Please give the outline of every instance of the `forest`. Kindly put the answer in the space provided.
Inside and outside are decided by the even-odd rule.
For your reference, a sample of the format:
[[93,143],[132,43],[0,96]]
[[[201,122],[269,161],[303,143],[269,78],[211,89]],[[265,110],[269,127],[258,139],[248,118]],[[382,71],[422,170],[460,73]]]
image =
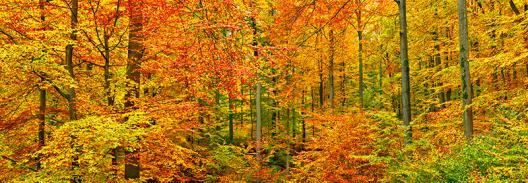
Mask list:
[[343,182],[526,182],[528,176],[528,0],[2,0],[0,4],[0,182]]

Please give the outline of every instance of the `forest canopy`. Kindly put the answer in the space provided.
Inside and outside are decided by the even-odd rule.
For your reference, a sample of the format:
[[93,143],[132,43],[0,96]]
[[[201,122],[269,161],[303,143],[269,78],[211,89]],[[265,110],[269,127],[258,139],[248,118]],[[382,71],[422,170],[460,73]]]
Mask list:
[[0,182],[403,182],[524,182],[528,178],[528,0],[226,0],[2,0],[0,4]]

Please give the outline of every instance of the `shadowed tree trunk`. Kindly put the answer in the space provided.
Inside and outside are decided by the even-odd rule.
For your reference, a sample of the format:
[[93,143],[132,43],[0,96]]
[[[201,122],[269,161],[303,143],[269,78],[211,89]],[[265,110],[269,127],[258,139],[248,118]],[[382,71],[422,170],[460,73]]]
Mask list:
[[[140,66],[140,61],[143,55],[144,46],[142,42],[144,38],[143,38],[142,34],[143,28],[143,15],[141,9],[142,4],[141,0],[129,0],[130,13],[129,36],[128,53],[127,68],[126,73],[126,77],[128,81],[127,86],[127,92],[125,95],[125,108],[128,110],[133,110],[134,106],[133,98],[139,98],[140,78],[140,73],[138,70]],[[135,151],[130,152],[125,150],[125,171],[124,175],[126,179],[139,179],[140,175],[140,167],[139,154]]]
[[[255,147],[256,152],[256,156],[258,165],[257,169],[256,182],[261,182],[260,177],[261,155],[261,149],[262,127],[262,114],[261,102],[262,86],[261,81],[257,81],[256,92],[255,107],[256,105],[256,149]],[[258,62],[258,58],[259,54],[257,49],[258,43],[257,38],[258,34],[256,18],[255,17],[251,17],[251,27],[253,32],[253,36],[252,45],[254,48],[253,52],[253,56],[254,56],[256,61]],[[255,7],[254,3],[256,2],[252,1],[251,2],[251,7]]]
[[[39,89],[40,98],[39,115],[38,134],[38,143],[39,151],[45,144],[45,126],[46,106],[46,90],[42,89]],[[37,169],[41,169],[41,165],[40,154],[38,158],[37,156]]]
[[329,48],[329,68],[328,66],[329,72],[329,76],[328,74],[329,80],[329,99],[328,97],[331,112],[333,113],[334,107],[334,63],[335,45],[335,41],[334,30],[332,29],[330,29],[329,36]]
[[[70,19],[70,26],[72,30],[70,37],[71,41],[75,42],[77,39],[78,10],[78,0],[72,0],[70,4],[70,10],[71,14]],[[67,93],[68,108],[70,121],[74,121],[77,120],[76,99],[76,95],[75,90],[73,86],[68,86],[68,95]],[[66,59],[65,57],[66,65],[66,69],[68,72],[71,79],[75,81],[74,67],[73,60],[74,49],[73,44],[68,44],[66,47]],[[72,166],[72,170],[78,169],[79,165],[78,157],[79,158],[77,154],[79,150],[74,146],[76,138],[74,135],[72,138],[73,142],[72,143],[72,147],[76,153],[73,157]],[[80,182],[80,177],[75,173],[71,176],[73,176],[72,182]]]
[[[37,91],[39,91],[39,102],[40,100],[39,109],[39,115],[38,134],[38,149],[40,150],[45,144],[45,131],[46,103],[46,90],[42,88],[41,88]],[[43,29],[46,30],[46,25],[44,25],[45,20],[45,3],[47,3],[47,0],[39,0],[39,8],[41,12],[40,18],[41,20],[43,25]],[[37,170],[41,168],[41,161],[40,154],[37,158]],[[42,83],[44,83],[44,80],[42,80]]]
[[233,144],[234,137],[233,136],[234,131],[233,126],[234,128],[233,119],[234,118],[233,109],[234,107],[232,103],[232,99],[230,97],[229,99],[229,112],[228,116],[229,120],[229,133],[228,142],[229,144]]
[[406,10],[406,0],[400,0],[396,2],[398,2],[399,6],[400,28],[400,51],[402,83],[402,117],[404,122],[405,130],[404,140],[405,144],[412,144],[412,129],[410,125],[411,120],[410,95],[410,88],[409,69],[408,50],[407,33]]
[[464,134],[467,139],[471,139],[473,132],[473,116],[471,106],[472,94],[470,74],[469,67],[469,57],[468,30],[467,19],[466,4],[466,0],[458,0],[458,6],[459,28],[460,54],[461,82],[462,80],[462,99],[464,110],[463,118],[464,120]]
[[[358,44],[358,52],[359,72],[359,90],[360,106],[362,110],[364,107],[364,81],[363,74],[364,76],[363,69],[363,41],[362,18],[362,13],[361,9],[360,9],[356,11],[357,28]],[[362,1],[356,0],[356,4],[359,5],[362,3],[360,2]]]

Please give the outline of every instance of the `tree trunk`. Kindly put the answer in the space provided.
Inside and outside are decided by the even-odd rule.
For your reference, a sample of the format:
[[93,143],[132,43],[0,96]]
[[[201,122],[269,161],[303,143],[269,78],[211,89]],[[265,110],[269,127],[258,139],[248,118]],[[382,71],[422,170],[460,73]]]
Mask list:
[[[71,15],[71,26],[72,32],[70,36],[71,41],[75,42],[77,39],[77,34],[76,36],[77,31],[78,17],[78,0],[72,0],[70,5]],[[68,86],[68,96],[67,96],[69,116],[70,121],[74,121],[77,120],[76,101],[76,95],[75,90],[72,86]],[[68,44],[66,47],[66,69],[68,72],[71,79],[75,80],[73,57],[74,51],[73,44]],[[71,164],[73,171],[79,167],[78,155],[76,154],[79,153],[77,147],[74,146],[76,137],[74,135],[72,138],[73,141],[71,145],[75,151],[76,155],[73,156],[73,160]],[[80,182],[80,177],[74,172],[73,175],[72,182]]]
[[344,60],[343,59],[341,66],[342,77],[341,88],[342,97],[341,102],[341,106],[342,110],[344,109],[346,102],[347,97],[346,86],[347,81],[346,72],[346,64]]
[[250,115],[251,131],[251,137],[253,140],[254,136],[254,131],[253,114],[253,104],[252,91],[253,91],[251,87],[249,89],[249,101]]
[[[72,0],[71,3],[71,29],[73,30],[70,36],[70,38],[73,42],[77,40],[77,30],[76,32],[78,21],[78,0]],[[66,46],[66,68],[70,76],[75,81],[75,77],[73,67],[74,67],[73,60],[74,49],[73,48],[74,44],[70,44]],[[69,94],[68,107],[70,120],[77,120],[75,104],[75,91],[73,87],[68,87]]]
[[245,100],[244,94],[244,90],[243,86],[245,86],[241,84],[241,97],[239,113],[240,121],[240,128],[243,129],[244,117],[243,108]]
[[[261,113],[261,82],[257,83],[256,100],[256,150],[258,166],[260,167],[261,161],[260,147],[261,145],[261,133],[262,125],[261,120],[262,122]],[[257,174],[257,182],[260,182],[260,178],[259,176],[260,172],[260,168],[259,167]]]
[[303,90],[302,95],[302,99],[301,112],[302,128],[302,144],[301,149],[304,150],[304,145],[306,142],[306,126],[304,117],[305,115],[304,109],[305,105],[305,90]]
[[104,75],[104,89],[106,93],[107,100],[107,104],[110,108],[111,107],[114,105],[114,98],[111,90],[110,81],[111,77],[110,70],[110,47],[108,41],[109,41],[107,36],[104,36],[104,44],[105,53],[104,51],[105,56]]
[[[434,59],[435,63],[436,71],[440,71],[442,70],[442,66],[441,51],[439,37],[440,33],[438,28],[435,28],[435,32],[434,30],[433,35],[435,54]],[[445,107],[445,94],[443,91],[443,84],[441,81],[436,84],[439,86],[440,90],[438,93],[438,98],[440,105],[440,109],[444,109]],[[438,8],[435,8],[435,12],[434,16],[437,18],[439,18],[438,12]]]
[[234,117],[233,110],[232,100],[233,99],[229,98],[229,117],[228,115],[229,121],[229,133],[228,144],[233,144],[234,140],[233,135],[234,132],[233,127],[233,115]]
[[318,52],[320,56],[319,61],[319,100],[320,108],[323,109],[324,105],[324,86],[323,69],[323,61],[321,51],[318,47],[317,49],[317,43],[319,43],[319,36],[318,34],[316,44],[317,54]]
[[[363,108],[364,108],[364,90],[363,71],[363,57],[362,59],[363,46],[362,42],[363,38],[362,31],[357,31],[358,37],[358,52],[359,70],[359,89],[360,103],[360,107]],[[359,18],[357,19],[359,19],[358,21],[361,19]]]
[[[128,53],[127,68],[126,73],[126,77],[128,81],[127,86],[127,92],[125,95],[125,108],[129,110],[133,110],[134,105],[133,98],[139,98],[140,78],[140,74],[138,70],[140,66],[140,61],[143,55],[144,46],[142,42],[143,40],[142,32],[143,30],[143,15],[141,9],[142,4],[140,0],[129,0],[130,13],[130,17]],[[125,151],[125,173],[124,175],[126,179],[139,179],[140,175],[140,168],[139,155],[136,151],[131,152]]]
[[473,116],[471,106],[472,94],[470,74],[469,67],[469,60],[468,30],[467,19],[466,4],[466,0],[458,0],[458,8],[459,24],[460,58],[461,75],[462,87],[462,99],[464,110],[463,118],[464,120],[464,134],[467,139],[471,139],[473,132]]
[[[261,181],[260,177],[261,155],[261,144],[262,128],[261,99],[261,95],[262,85],[260,81],[257,81],[256,94],[256,99],[255,103],[256,107],[256,149],[257,167],[258,165],[257,172],[257,176],[256,181],[257,183]],[[258,46],[257,37],[258,32],[257,31],[257,25],[256,18],[252,16],[251,21],[251,27],[253,31],[253,36],[252,45],[253,47],[257,47]],[[254,48],[253,52],[253,56],[254,56],[257,62],[258,62],[258,58],[259,54],[257,49],[255,48]],[[254,7],[254,1],[251,1],[251,6]]]
[[333,114],[334,106],[334,97],[335,93],[334,88],[334,63],[335,45],[335,41],[334,30],[332,29],[330,29],[329,36],[329,47],[330,45],[329,52],[329,77],[329,103],[331,111]]
[[406,0],[399,0],[399,6],[400,28],[400,53],[402,76],[402,116],[404,123],[405,128],[404,141],[405,144],[412,144],[412,129],[410,125],[411,120],[410,95],[410,88],[409,67],[408,52],[407,33],[406,10]]
[[[38,143],[39,151],[45,144],[45,126],[46,106],[46,90],[45,90],[41,88],[39,91],[40,96],[39,99],[40,99],[39,114],[38,134]],[[37,158],[37,170],[41,168],[41,163],[40,154]]]
[[[38,135],[38,148],[40,151],[45,144],[45,126],[46,106],[46,92],[47,91],[40,87],[39,92],[39,102],[40,100],[39,109],[39,114]],[[39,8],[41,12],[40,18],[42,22],[43,26],[43,29],[46,30],[46,25],[44,24],[45,20],[45,4],[48,1],[44,0],[39,0]],[[40,154],[37,158],[37,170],[41,168],[41,159]],[[44,83],[44,80],[41,82]]]

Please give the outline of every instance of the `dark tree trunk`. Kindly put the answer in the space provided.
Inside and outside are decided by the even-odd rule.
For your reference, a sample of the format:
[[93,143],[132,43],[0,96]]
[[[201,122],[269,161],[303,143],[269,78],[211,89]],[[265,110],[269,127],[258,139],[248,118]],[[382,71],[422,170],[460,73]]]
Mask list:
[[[38,134],[38,146],[40,150],[45,144],[45,126],[46,106],[46,90],[42,89],[39,89],[39,95],[40,93],[39,101],[40,99],[39,114]],[[37,169],[40,169],[41,167],[41,162],[40,157],[41,156],[37,157]]]
[[[360,106],[362,108],[364,108],[364,90],[363,71],[363,55],[362,57],[363,51],[363,46],[362,42],[363,38],[363,32],[361,31],[357,31],[358,37],[358,52],[359,70],[359,88]],[[359,15],[358,20],[359,23],[361,19]]]
[[329,75],[328,74],[329,80],[329,103],[331,111],[333,112],[334,108],[334,97],[335,93],[334,88],[334,64],[335,44],[335,40],[334,31],[332,28],[329,33],[330,44],[328,45],[330,46],[329,51]]
[[410,125],[411,119],[410,89],[409,66],[408,53],[407,32],[406,9],[406,0],[399,0],[399,6],[400,28],[400,53],[402,76],[402,117],[404,122],[405,130],[404,140],[405,144],[412,144],[412,129]]
[[[71,25],[72,32],[70,35],[70,39],[75,42],[77,39],[78,10],[78,0],[72,0],[70,4],[71,17]],[[67,99],[68,103],[68,108],[70,121],[74,121],[77,120],[76,101],[76,96],[75,89],[71,86],[69,86],[68,89]],[[66,65],[66,69],[68,72],[71,79],[75,80],[73,57],[74,51],[73,44],[68,44],[66,47],[66,59],[65,57]],[[76,137],[72,136],[73,141],[71,145],[74,150],[76,154],[73,156],[73,160],[71,164],[73,171],[79,167],[78,155],[79,151],[75,145]],[[72,182],[80,182],[80,178],[75,172],[73,175]]]
[[233,122],[233,115],[234,117],[233,111],[233,107],[232,100],[230,97],[229,102],[229,112],[228,116],[229,120],[229,133],[228,142],[229,144],[233,144],[234,140],[233,135],[234,132],[233,125],[234,127]]
[[473,113],[471,108],[472,98],[472,94],[470,74],[469,67],[469,55],[468,32],[467,18],[466,5],[466,0],[458,0],[458,6],[459,28],[460,54],[461,79],[462,83],[462,97],[464,109],[464,113],[463,117],[464,121],[464,134],[467,139],[471,139],[473,132]]
[[[128,53],[128,59],[127,64],[126,77],[128,81],[127,86],[127,92],[125,95],[125,108],[128,110],[134,110],[134,98],[139,98],[140,78],[140,74],[139,70],[140,65],[140,61],[143,55],[143,51],[144,49],[142,32],[143,30],[143,15],[141,10],[142,2],[139,0],[130,0],[129,3],[130,11],[130,17]],[[134,151],[133,152],[125,151],[125,171],[124,175],[126,179],[139,179],[140,175],[140,165],[139,156],[138,152]]]

